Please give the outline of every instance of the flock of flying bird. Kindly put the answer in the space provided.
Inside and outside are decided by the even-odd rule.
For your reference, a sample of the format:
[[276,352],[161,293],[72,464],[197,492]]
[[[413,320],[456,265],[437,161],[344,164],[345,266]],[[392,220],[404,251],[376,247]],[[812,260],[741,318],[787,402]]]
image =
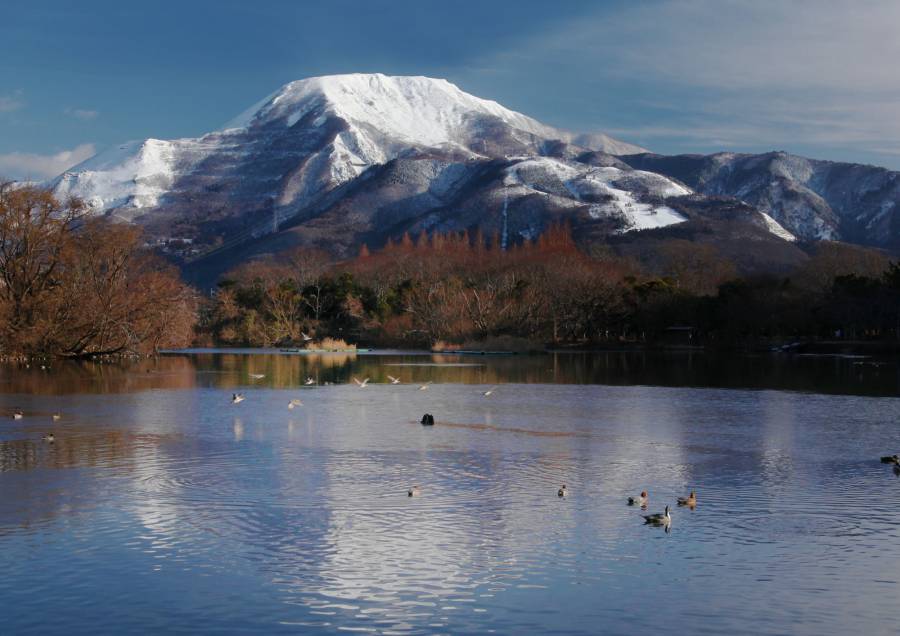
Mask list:
[[[353,376],[352,381],[360,388],[366,388],[371,380],[367,377],[363,381]],[[241,393],[232,393],[231,403],[235,404],[239,403],[245,400],[245,396]],[[288,408],[292,409],[303,405],[302,400],[294,398],[288,404]],[[388,374],[389,383],[395,385],[403,383],[400,379]],[[316,380],[310,376],[304,382],[304,386],[312,386],[317,384]],[[265,378],[265,374],[250,373],[249,376],[256,381]],[[418,390],[422,391],[428,389],[433,382],[429,381],[418,386]],[[495,392],[496,387],[493,387],[481,393],[484,397],[488,397]],[[331,385],[331,382],[325,382],[324,385]]]

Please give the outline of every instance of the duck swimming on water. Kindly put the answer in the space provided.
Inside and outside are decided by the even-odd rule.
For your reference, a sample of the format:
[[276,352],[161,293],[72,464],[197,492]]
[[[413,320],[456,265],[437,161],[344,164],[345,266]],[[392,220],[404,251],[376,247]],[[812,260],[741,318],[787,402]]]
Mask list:
[[648,495],[647,491],[642,491],[639,496],[635,497],[628,497],[628,505],[638,505],[642,507],[646,506],[648,501]]
[[676,500],[679,506],[687,506],[693,508],[696,504],[696,495],[694,491],[691,491],[688,497],[680,497]]
[[420,486],[416,485],[413,485],[408,491],[408,497],[412,497],[421,495],[421,490]]
[[564,483],[558,490],[558,497],[566,497],[568,493],[567,487]]
[[671,518],[669,506],[666,506],[664,512],[648,515],[643,515],[646,524],[658,526],[668,526],[671,522]]

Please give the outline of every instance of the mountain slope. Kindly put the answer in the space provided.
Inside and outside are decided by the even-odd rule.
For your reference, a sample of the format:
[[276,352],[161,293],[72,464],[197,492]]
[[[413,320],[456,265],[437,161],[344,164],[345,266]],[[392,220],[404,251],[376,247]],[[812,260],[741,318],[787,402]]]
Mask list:
[[[111,149],[67,171],[51,184],[59,195],[77,195],[99,212],[112,212],[124,219],[154,225],[154,219],[143,218],[160,208],[181,217],[194,214],[201,223],[239,215],[253,217],[263,213],[286,218],[320,194],[359,176],[365,169],[418,150],[435,149],[454,154],[461,160],[512,155],[538,155],[551,141],[573,139],[576,135],[555,129],[492,102],[469,95],[447,81],[421,77],[392,77],[360,74],[313,78],[290,83],[219,131],[198,138],[167,141],[151,139]],[[600,135],[591,139],[594,150],[639,152],[643,149]],[[172,215],[163,215],[166,224]]]
[[809,159],[781,152],[774,152],[758,155],[723,153],[708,155],[663,156],[652,154],[634,154],[621,159],[635,168],[649,170],[670,176],[705,194],[733,196],[755,206],[769,215],[797,237],[808,240],[840,240],[874,246],[893,248],[900,246],[900,173],[872,166]]
[[745,205],[723,220],[715,215],[729,202],[708,202],[680,180],[628,165],[636,157],[652,158],[644,149],[599,134],[578,134],[553,128],[493,102],[470,95],[443,79],[356,74],[313,78],[287,84],[220,129],[198,138],[133,142],[103,152],[61,175],[51,184],[59,196],[81,196],[95,212],[141,225],[152,239],[190,238],[190,247],[180,255],[188,260],[205,260],[220,271],[248,256],[297,244],[315,245],[341,256],[354,253],[362,241],[374,246],[404,232],[480,230],[486,234],[500,234],[505,245],[534,238],[552,222],[566,219],[585,244],[628,233],[687,225],[705,233],[727,226],[735,236],[763,234],[766,240],[783,241],[793,238],[776,221]]

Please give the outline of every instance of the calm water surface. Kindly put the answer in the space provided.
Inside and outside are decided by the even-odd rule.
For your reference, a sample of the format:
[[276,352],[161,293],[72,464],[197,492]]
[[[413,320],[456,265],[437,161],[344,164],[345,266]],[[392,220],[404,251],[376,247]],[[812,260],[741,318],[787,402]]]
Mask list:
[[[895,634],[900,575],[900,480],[877,457],[900,450],[898,366],[889,360],[876,365],[849,358],[712,358],[700,355],[617,354],[478,357],[392,355],[312,356],[200,352],[126,364],[50,364],[50,368],[0,367],[0,603],[3,633],[278,633],[627,634],[666,628],[673,633],[794,634]],[[652,513],[695,488],[697,508],[674,508],[671,532],[642,525],[641,510],[625,505],[626,497],[649,490]],[[424,412],[434,413],[438,425],[429,429],[416,423]],[[365,390],[348,383],[353,376],[373,378]],[[243,404],[229,403],[234,390],[247,395]],[[413,484],[422,485],[421,497],[406,497]],[[569,497],[555,496],[560,483],[569,485]],[[402,385],[385,385],[387,374],[402,378]],[[26,411],[21,421],[10,418],[15,406]],[[309,375],[319,384],[301,386]],[[297,397],[304,406],[286,408]],[[41,441],[52,430],[57,441]]]

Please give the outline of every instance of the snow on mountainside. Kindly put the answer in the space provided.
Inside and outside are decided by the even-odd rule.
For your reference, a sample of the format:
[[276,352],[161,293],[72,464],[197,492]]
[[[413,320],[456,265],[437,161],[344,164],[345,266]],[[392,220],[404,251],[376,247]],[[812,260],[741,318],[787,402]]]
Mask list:
[[[272,147],[262,158],[257,154],[266,139],[274,142],[273,146],[295,145],[297,136],[305,135],[312,141],[324,136],[321,147],[295,148],[296,166],[284,166],[282,174],[272,174],[272,194],[282,206],[349,181],[367,169],[415,149],[437,149],[460,153],[462,157],[495,157],[514,152],[539,153],[539,146],[549,140],[572,139],[574,135],[545,125],[493,102],[469,95],[448,81],[421,77],[390,77],[379,74],[356,74],[312,78],[289,83],[216,132],[195,139],[135,141],[107,151],[67,171],[52,184],[59,195],[78,195],[98,211],[116,210],[118,215],[133,220],[145,210],[157,206],[181,177],[205,168],[204,163],[222,158],[229,164],[240,164],[242,155],[247,160],[271,159]],[[642,152],[642,148],[599,135],[589,138],[592,150]],[[338,128],[333,136],[323,135],[328,128]]]
[[[592,167],[545,157],[523,160],[507,169],[503,185],[512,187],[507,190],[514,193],[517,186],[546,194],[571,199],[573,205],[587,204],[589,217],[596,219],[607,217],[619,219],[622,223],[620,231],[638,230],[662,227],[685,221],[685,217],[657,201],[669,197],[691,195],[690,190],[660,175],[642,171],[624,171],[615,167]],[[648,198],[652,202],[641,202]]]
[[[517,240],[534,238],[550,223],[566,218],[587,242],[639,230],[661,231],[669,226],[702,228],[701,217],[720,206],[691,191],[687,180],[629,166],[630,157],[649,156],[644,149],[599,134],[581,135],[553,128],[493,102],[469,95],[448,81],[421,77],[390,77],[378,74],[356,74],[312,78],[287,84],[220,129],[198,138],[135,141],[107,150],[73,168],[51,183],[57,195],[82,197],[95,212],[142,225],[150,237],[186,237],[204,258],[263,242],[273,249],[290,244],[314,244],[341,255],[352,254],[362,241],[374,246],[403,232],[479,230]],[[774,240],[788,239],[784,229],[763,222],[754,209],[736,208],[732,219],[713,223],[748,223]]]
[[842,240],[874,246],[900,248],[900,173],[877,167],[809,159],[782,152],[773,152],[757,155],[729,153],[669,156],[637,154],[621,158],[635,168],[654,171],[678,179],[704,194],[733,196],[754,206],[771,217],[796,237],[806,240]]

